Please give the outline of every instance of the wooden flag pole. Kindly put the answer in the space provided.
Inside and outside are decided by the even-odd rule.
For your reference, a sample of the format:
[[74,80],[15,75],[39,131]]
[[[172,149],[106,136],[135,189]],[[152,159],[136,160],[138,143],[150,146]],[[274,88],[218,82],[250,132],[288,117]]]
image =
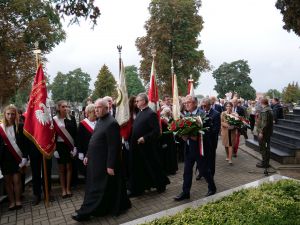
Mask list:
[[[44,198],[45,206],[48,207],[49,207],[49,195],[48,184],[47,167],[46,158],[43,154],[43,166],[44,184]],[[41,63],[41,59],[40,57],[41,51],[38,46],[38,42],[35,42],[35,48],[33,52],[35,53],[36,59],[37,71],[39,67],[39,66]]]

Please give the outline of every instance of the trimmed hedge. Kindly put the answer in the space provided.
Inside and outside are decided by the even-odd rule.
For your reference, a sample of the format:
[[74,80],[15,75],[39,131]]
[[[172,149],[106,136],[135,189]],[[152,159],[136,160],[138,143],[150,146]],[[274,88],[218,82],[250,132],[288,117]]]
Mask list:
[[205,224],[209,225],[216,224],[224,225],[225,224],[232,224],[236,225],[240,224],[253,225],[300,225],[300,182],[293,180],[281,180],[274,183],[267,183],[263,184],[257,188],[251,188],[242,190],[234,193],[215,202],[209,203],[198,208],[194,209],[189,208],[171,217],[164,217],[145,224],[150,225],[177,225],[181,224],[188,225],[195,224],[200,225]]

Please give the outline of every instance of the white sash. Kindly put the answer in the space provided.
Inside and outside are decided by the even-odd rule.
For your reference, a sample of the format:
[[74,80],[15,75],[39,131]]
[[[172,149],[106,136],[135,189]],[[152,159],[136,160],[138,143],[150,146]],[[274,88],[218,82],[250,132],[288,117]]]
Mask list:
[[74,141],[72,137],[65,127],[56,115],[55,117],[54,115],[53,119],[54,121],[57,126],[55,126],[56,130],[58,134],[58,135],[62,137],[66,145],[67,144],[70,148],[70,150],[73,150],[74,146]]
[[81,121],[83,125],[87,128],[88,131],[92,133],[95,127],[95,124],[97,123],[93,122],[92,122],[86,118],[82,121]]
[[[22,159],[23,154],[22,153],[16,142],[12,136],[7,133],[5,129],[4,124],[0,124],[1,128],[0,129],[2,129],[4,131],[3,134],[6,135],[7,139],[9,142],[10,143],[6,143],[9,148],[9,150],[11,150],[15,151],[16,154]],[[9,147],[11,146],[12,148]]]

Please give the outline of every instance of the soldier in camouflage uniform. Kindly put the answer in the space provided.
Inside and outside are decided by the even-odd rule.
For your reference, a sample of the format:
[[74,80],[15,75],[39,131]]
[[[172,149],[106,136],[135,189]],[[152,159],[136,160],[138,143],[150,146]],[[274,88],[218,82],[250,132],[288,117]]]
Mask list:
[[260,101],[262,108],[257,121],[257,128],[259,144],[260,149],[262,156],[262,161],[256,164],[256,167],[262,168],[266,168],[269,167],[270,153],[270,138],[273,132],[273,115],[272,110],[269,105],[268,103],[268,99],[264,99],[266,98],[260,100]]

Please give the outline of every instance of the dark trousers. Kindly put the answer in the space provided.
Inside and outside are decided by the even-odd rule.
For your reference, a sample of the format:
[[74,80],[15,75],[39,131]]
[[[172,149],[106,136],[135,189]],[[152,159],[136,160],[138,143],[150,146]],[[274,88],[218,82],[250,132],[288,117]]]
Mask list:
[[184,165],[183,184],[183,193],[188,194],[190,193],[190,191],[192,184],[193,172],[193,168],[196,161],[197,163],[198,169],[201,174],[205,179],[208,184],[208,189],[211,191],[215,191],[216,187],[210,170],[208,165],[208,161],[206,157],[200,157],[200,155],[197,143],[198,142],[190,141],[189,145],[186,144],[185,149]]
[[250,128],[252,132],[254,130],[255,122],[255,115],[254,114],[250,114],[249,120],[250,124]]
[[269,165],[270,155],[270,137],[263,137],[263,138],[259,140],[259,143],[260,151],[262,155],[262,163],[264,166],[268,166]]
[[208,162],[209,168],[213,177],[215,174],[216,157],[216,152],[218,144],[218,134],[212,134],[211,136],[212,150],[208,156],[207,155],[208,159]]
[[[31,149],[30,149],[29,153],[31,170],[32,170],[32,181],[33,193],[34,195],[40,197],[41,195],[42,189],[42,185],[44,190],[44,174],[43,161],[43,157],[41,153],[35,148]],[[51,189],[51,177],[52,163],[52,159],[46,159],[47,172],[48,184],[48,190],[50,193]]]

